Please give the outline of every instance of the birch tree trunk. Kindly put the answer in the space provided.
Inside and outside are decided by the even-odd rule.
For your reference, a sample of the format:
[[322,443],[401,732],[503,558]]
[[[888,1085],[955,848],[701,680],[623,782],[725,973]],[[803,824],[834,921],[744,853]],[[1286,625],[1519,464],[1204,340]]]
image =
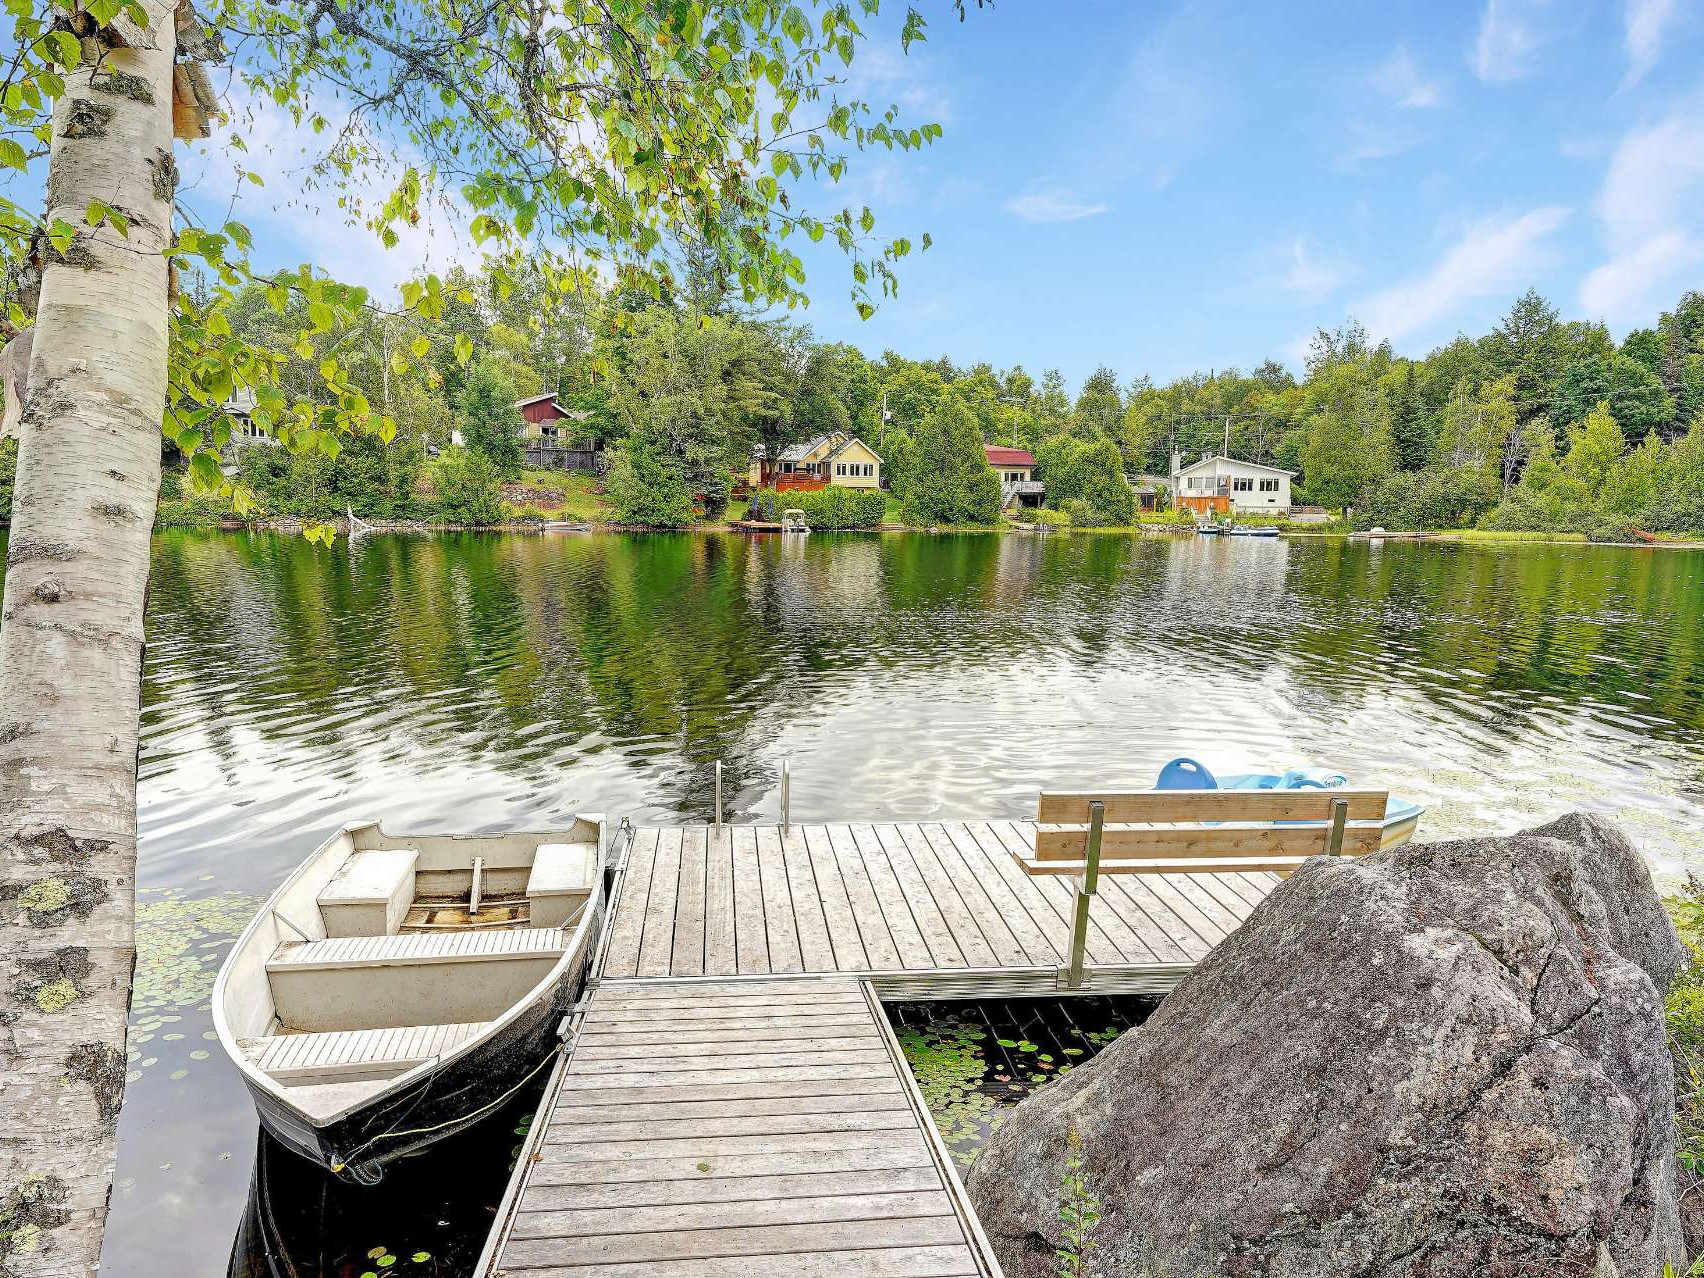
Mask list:
[[[0,1058],[0,1275],[84,1278],[98,1266],[115,1154],[115,1126],[126,1074],[126,1020],[134,961],[134,886],[139,683],[150,532],[159,486],[160,423],[167,388],[168,249],[174,185],[172,104],[175,27],[171,5],[146,0],[147,30],[126,23],[84,40],[84,61],[54,109],[47,215],[82,229],[69,250],[51,255],[42,280],[25,402],[0,628]],[[108,205],[129,222],[127,238],[110,225],[91,230],[84,220],[92,200]]]

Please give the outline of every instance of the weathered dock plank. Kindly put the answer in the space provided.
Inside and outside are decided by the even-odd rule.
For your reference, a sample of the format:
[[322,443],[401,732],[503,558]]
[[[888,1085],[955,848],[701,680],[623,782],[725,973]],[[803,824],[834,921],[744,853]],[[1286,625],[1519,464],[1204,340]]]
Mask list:
[[[638,831],[613,914],[611,942],[603,973],[606,978],[764,977],[819,973],[885,973],[928,980],[931,973],[965,973],[954,989],[983,978],[994,988],[1013,972],[1058,967],[1069,954],[1074,891],[1069,877],[1026,874],[1019,861],[1033,853],[1033,823],[995,820],[970,822],[699,827]],[[1086,955],[1091,973],[1102,968],[1110,981],[1132,971],[1144,990],[1163,990],[1220,943],[1281,881],[1273,873],[1229,872],[1102,877],[1087,930]]]
[[[905,1077],[880,1011],[857,980],[829,977],[783,980],[604,981],[593,993],[492,1249],[484,1273],[517,1275],[666,1274],[704,1278],[734,1274],[990,1275],[953,1178]],[[680,1040],[681,1026],[716,1026],[716,1038],[690,1043]],[[834,1036],[821,1034],[812,1021],[836,1021]],[[822,1018],[800,1014],[812,1006],[828,1010]]]

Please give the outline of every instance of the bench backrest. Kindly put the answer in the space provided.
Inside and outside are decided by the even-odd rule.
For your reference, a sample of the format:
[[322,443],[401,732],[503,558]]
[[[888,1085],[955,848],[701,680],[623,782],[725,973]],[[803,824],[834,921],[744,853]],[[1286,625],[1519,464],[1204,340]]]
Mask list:
[[1103,859],[1245,857],[1252,854],[1309,856],[1326,850],[1326,837],[1339,800],[1347,806],[1342,854],[1359,856],[1379,849],[1389,792],[1343,789],[1134,791],[1070,794],[1045,792],[1040,795],[1036,824],[1036,858],[1075,861],[1086,854],[1092,802],[1104,804]]

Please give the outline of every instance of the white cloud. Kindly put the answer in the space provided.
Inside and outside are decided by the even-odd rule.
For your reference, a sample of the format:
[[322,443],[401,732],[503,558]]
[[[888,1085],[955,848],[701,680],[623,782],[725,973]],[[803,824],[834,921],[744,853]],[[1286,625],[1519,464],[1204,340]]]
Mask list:
[[1348,125],[1346,137],[1335,158],[1336,167],[1348,171],[1354,171],[1367,164],[1393,157],[1410,149],[1422,141],[1422,135],[1411,128],[1401,125],[1379,125],[1363,120],[1354,120]]
[[944,85],[945,77],[935,62],[916,44],[910,54],[896,47],[871,41],[861,46],[853,63],[843,73],[842,98],[853,97],[866,101],[879,113],[891,103],[901,108],[907,124],[914,127],[926,122],[950,124],[954,115],[954,100]]
[[1533,55],[1545,37],[1541,21],[1549,0],[1487,0],[1470,62],[1479,79],[1489,82],[1506,82],[1521,78],[1531,72]]
[[1222,37],[1217,16],[1208,6],[1182,4],[1149,31],[1125,64],[1116,91],[1114,110],[1118,118],[1108,138],[1097,139],[1097,153],[1109,169],[1142,173],[1151,189],[1165,189],[1187,163],[1199,157],[1208,146],[1226,109],[1227,96],[1220,85],[1218,48]]
[[[392,159],[357,165],[347,179],[319,174],[316,168],[350,120],[341,105],[317,99],[310,104],[328,123],[318,134],[306,123],[296,124],[287,110],[233,85],[224,96],[231,121],[225,128],[244,137],[246,155],[225,150],[225,131],[216,133],[208,162],[199,174],[188,174],[189,198],[217,224],[229,215],[247,223],[256,238],[258,263],[279,266],[307,261],[342,282],[362,285],[387,298],[404,282],[432,269],[442,274],[455,264],[476,265],[481,256],[467,231],[473,215],[456,198],[439,193],[423,194],[418,223],[398,226],[399,243],[387,251],[361,218],[378,210],[389,197],[406,166],[426,167],[420,157],[404,144],[375,144],[371,149]],[[222,162],[227,153],[264,180],[261,187],[242,180]]]
[[1344,267],[1336,262],[1318,257],[1306,237],[1296,236],[1282,252],[1284,263],[1282,272],[1273,279],[1276,286],[1309,301],[1317,301],[1340,288],[1347,274]]
[[1603,318],[1621,328],[1652,318],[1657,310],[1680,292],[1682,276],[1704,264],[1704,242],[1679,231],[1666,232],[1590,271],[1581,284],[1581,303],[1591,315]]
[[1442,88],[1439,82],[1426,80],[1421,74],[1412,56],[1405,46],[1399,46],[1390,58],[1374,72],[1372,79],[1374,87],[1382,94],[1403,108],[1418,109],[1438,106],[1442,99]]
[[1608,259],[1588,274],[1581,286],[1581,301],[1590,314],[1620,327],[1642,322],[1681,291],[1685,281],[1680,276],[1704,260],[1704,95],[1701,91],[1656,124],[1627,133],[1614,150],[1596,206]]
[[1570,215],[1571,209],[1548,205],[1517,216],[1487,218],[1469,226],[1429,269],[1378,293],[1350,310],[1363,320],[1374,340],[1399,339],[1430,331],[1458,311],[1466,302],[1527,286],[1548,254],[1548,241]]
[[1578,135],[1564,138],[1557,145],[1558,154],[1567,159],[1581,161],[1596,159],[1603,154],[1607,146],[1607,141],[1603,137]]
[[1106,203],[1092,201],[1066,188],[1054,187],[1035,191],[1008,200],[1003,207],[1007,212],[1025,221],[1037,223],[1053,223],[1077,221],[1107,212],[1109,207]]
[[1677,14],[1676,0],[1626,0],[1625,15],[1625,46],[1629,64],[1625,84],[1630,85],[1641,79],[1656,63],[1661,53],[1664,30]]

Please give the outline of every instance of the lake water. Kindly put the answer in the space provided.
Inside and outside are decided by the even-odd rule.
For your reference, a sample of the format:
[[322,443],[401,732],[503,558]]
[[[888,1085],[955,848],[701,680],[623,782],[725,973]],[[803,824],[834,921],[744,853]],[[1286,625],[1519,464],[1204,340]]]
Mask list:
[[[398,830],[545,827],[580,809],[655,821],[710,815],[713,762],[725,761],[730,820],[774,819],[780,762],[790,758],[795,818],[1027,817],[1041,788],[1144,786],[1168,757],[1187,753],[1224,772],[1324,764],[1427,804],[1421,838],[1515,829],[1579,806],[1613,815],[1665,874],[1704,854],[1704,551],[1107,536],[873,535],[748,540],[735,536],[374,536],[323,551],[290,536],[170,533],[157,539],[142,710],[139,999],[105,1274],[117,1278],[191,1278],[222,1273],[244,1209],[256,1144],[250,1102],[211,1040],[205,1001],[218,960],[259,899],[340,821],[379,817]],[[369,1245],[401,1257],[393,1273],[453,1273],[501,1188],[505,1144],[486,1172],[426,1167],[413,1218],[341,1202],[322,1209],[353,1275]]]

